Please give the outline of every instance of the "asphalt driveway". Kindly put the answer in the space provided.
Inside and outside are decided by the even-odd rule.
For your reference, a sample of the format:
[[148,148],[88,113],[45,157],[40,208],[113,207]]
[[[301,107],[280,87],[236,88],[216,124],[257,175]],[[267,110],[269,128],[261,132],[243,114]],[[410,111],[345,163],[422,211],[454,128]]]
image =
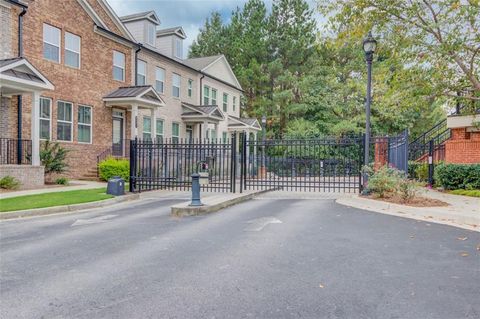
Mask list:
[[207,216],[178,219],[169,217],[169,206],[182,200],[178,199],[150,200],[87,213],[1,222],[0,295],[0,318],[413,318],[480,318],[480,233],[451,227],[362,211],[337,205],[331,199],[315,200],[282,199],[264,197]]

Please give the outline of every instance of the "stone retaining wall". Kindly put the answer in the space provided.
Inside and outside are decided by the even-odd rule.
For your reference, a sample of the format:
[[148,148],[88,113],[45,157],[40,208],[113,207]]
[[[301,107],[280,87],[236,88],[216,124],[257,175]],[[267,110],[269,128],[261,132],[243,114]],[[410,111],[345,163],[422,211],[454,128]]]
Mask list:
[[0,165],[0,179],[6,176],[10,176],[16,178],[21,184],[20,189],[28,189],[40,187],[44,185],[44,166],[19,165]]

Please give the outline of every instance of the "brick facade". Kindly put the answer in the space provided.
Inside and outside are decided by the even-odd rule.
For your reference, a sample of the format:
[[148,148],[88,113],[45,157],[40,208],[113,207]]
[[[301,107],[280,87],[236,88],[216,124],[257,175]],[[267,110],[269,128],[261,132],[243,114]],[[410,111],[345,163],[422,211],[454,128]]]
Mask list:
[[44,166],[16,165],[0,165],[0,179],[6,176],[10,176],[16,178],[20,183],[20,189],[29,189],[36,188],[40,187],[44,185]]
[[445,142],[445,161],[448,163],[456,163],[465,164],[480,163],[480,132],[467,132],[466,128],[452,128],[452,137]]

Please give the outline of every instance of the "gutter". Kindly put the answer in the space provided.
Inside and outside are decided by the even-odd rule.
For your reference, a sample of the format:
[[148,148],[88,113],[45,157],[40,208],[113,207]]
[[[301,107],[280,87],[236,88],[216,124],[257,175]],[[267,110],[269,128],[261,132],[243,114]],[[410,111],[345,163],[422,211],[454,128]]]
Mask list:
[[142,48],[140,45],[136,50],[134,56],[135,62],[134,60],[135,65],[134,80],[135,86],[138,86],[138,79],[137,75],[138,69],[138,54],[141,50]]
[[29,8],[28,7],[28,5],[18,1],[14,0],[3,0],[9,3],[25,9]]
[[174,59],[156,51],[149,48],[145,46],[140,43],[137,43],[115,33],[100,26],[96,25],[95,26],[96,29],[112,37],[136,47],[140,47],[142,49],[165,59],[176,64],[203,75],[230,87],[244,94],[244,90],[238,88],[233,85],[222,80],[209,74],[205,73],[202,71],[191,67]]

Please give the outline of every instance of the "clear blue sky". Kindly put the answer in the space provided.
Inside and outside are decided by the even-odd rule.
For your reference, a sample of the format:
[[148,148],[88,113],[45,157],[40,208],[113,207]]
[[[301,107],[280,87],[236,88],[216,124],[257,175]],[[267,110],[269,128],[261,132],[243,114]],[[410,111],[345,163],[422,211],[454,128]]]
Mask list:
[[[185,49],[187,51],[188,47],[197,36],[199,28],[203,25],[206,18],[214,11],[219,11],[225,22],[229,20],[231,13],[237,6],[242,7],[247,0],[108,0],[109,3],[119,16],[131,14],[138,12],[155,10],[161,22],[160,28],[166,28],[176,26],[182,26],[187,34]],[[264,0],[269,10],[271,6],[272,0]],[[317,15],[317,20],[320,24],[325,20]],[[313,8],[315,0],[307,0]]]

